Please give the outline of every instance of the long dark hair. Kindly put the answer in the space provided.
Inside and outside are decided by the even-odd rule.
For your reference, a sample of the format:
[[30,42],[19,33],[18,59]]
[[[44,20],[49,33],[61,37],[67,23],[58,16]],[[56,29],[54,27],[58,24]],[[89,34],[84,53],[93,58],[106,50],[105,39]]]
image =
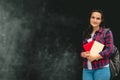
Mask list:
[[83,33],[83,39],[86,38],[90,38],[90,34],[92,33],[93,29],[91,25],[90,24],[90,18],[93,12],[99,12],[101,15],[102,23],[101,21],[100,27],[105,27],[104,24],[104,18],[103,11],[99,9],[95,9],[91,10],[88,17],[89,17],[88,20],[88,26],[86,30],[85,28],[85,31]]

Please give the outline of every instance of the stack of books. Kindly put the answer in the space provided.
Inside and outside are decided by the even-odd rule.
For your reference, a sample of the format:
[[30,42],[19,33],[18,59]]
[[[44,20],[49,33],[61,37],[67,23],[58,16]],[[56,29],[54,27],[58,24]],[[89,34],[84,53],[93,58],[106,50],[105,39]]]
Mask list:
[[93,39],[92,41],[87,43],[83,45],[84,50],[86,51],[90,51],[90,54],[97,54],[103,50],[104,46],[105,45],[101,43],[95,40],[95,42]]

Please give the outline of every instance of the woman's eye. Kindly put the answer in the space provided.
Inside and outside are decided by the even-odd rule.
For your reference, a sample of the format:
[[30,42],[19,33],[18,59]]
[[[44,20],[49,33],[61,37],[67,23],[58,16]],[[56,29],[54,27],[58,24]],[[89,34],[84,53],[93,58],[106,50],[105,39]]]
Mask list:
[[90,17],[93,19],[95,19],[95,17]]
[[95,18],[98,20],[100,20],[100,18]]

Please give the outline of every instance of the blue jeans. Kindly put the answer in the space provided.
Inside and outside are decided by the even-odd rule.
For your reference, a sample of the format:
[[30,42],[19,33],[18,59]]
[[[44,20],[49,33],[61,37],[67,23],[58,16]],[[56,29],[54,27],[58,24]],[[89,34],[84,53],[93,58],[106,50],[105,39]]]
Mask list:
[[104,68],[93,70],[89,70],[83,69],[83,77],[82,75],[83,80],[110,80],[110,68],[108,67],[102,67]]

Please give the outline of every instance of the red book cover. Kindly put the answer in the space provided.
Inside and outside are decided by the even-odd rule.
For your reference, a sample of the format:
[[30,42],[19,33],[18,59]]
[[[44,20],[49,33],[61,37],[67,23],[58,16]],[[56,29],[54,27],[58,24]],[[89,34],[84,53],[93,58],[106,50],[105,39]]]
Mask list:
[[90,51],[92,47],[93,43],[94,45],[94,40],[92,40],[92,41],[87,43],[83,45],[84,50],[86,51]]

